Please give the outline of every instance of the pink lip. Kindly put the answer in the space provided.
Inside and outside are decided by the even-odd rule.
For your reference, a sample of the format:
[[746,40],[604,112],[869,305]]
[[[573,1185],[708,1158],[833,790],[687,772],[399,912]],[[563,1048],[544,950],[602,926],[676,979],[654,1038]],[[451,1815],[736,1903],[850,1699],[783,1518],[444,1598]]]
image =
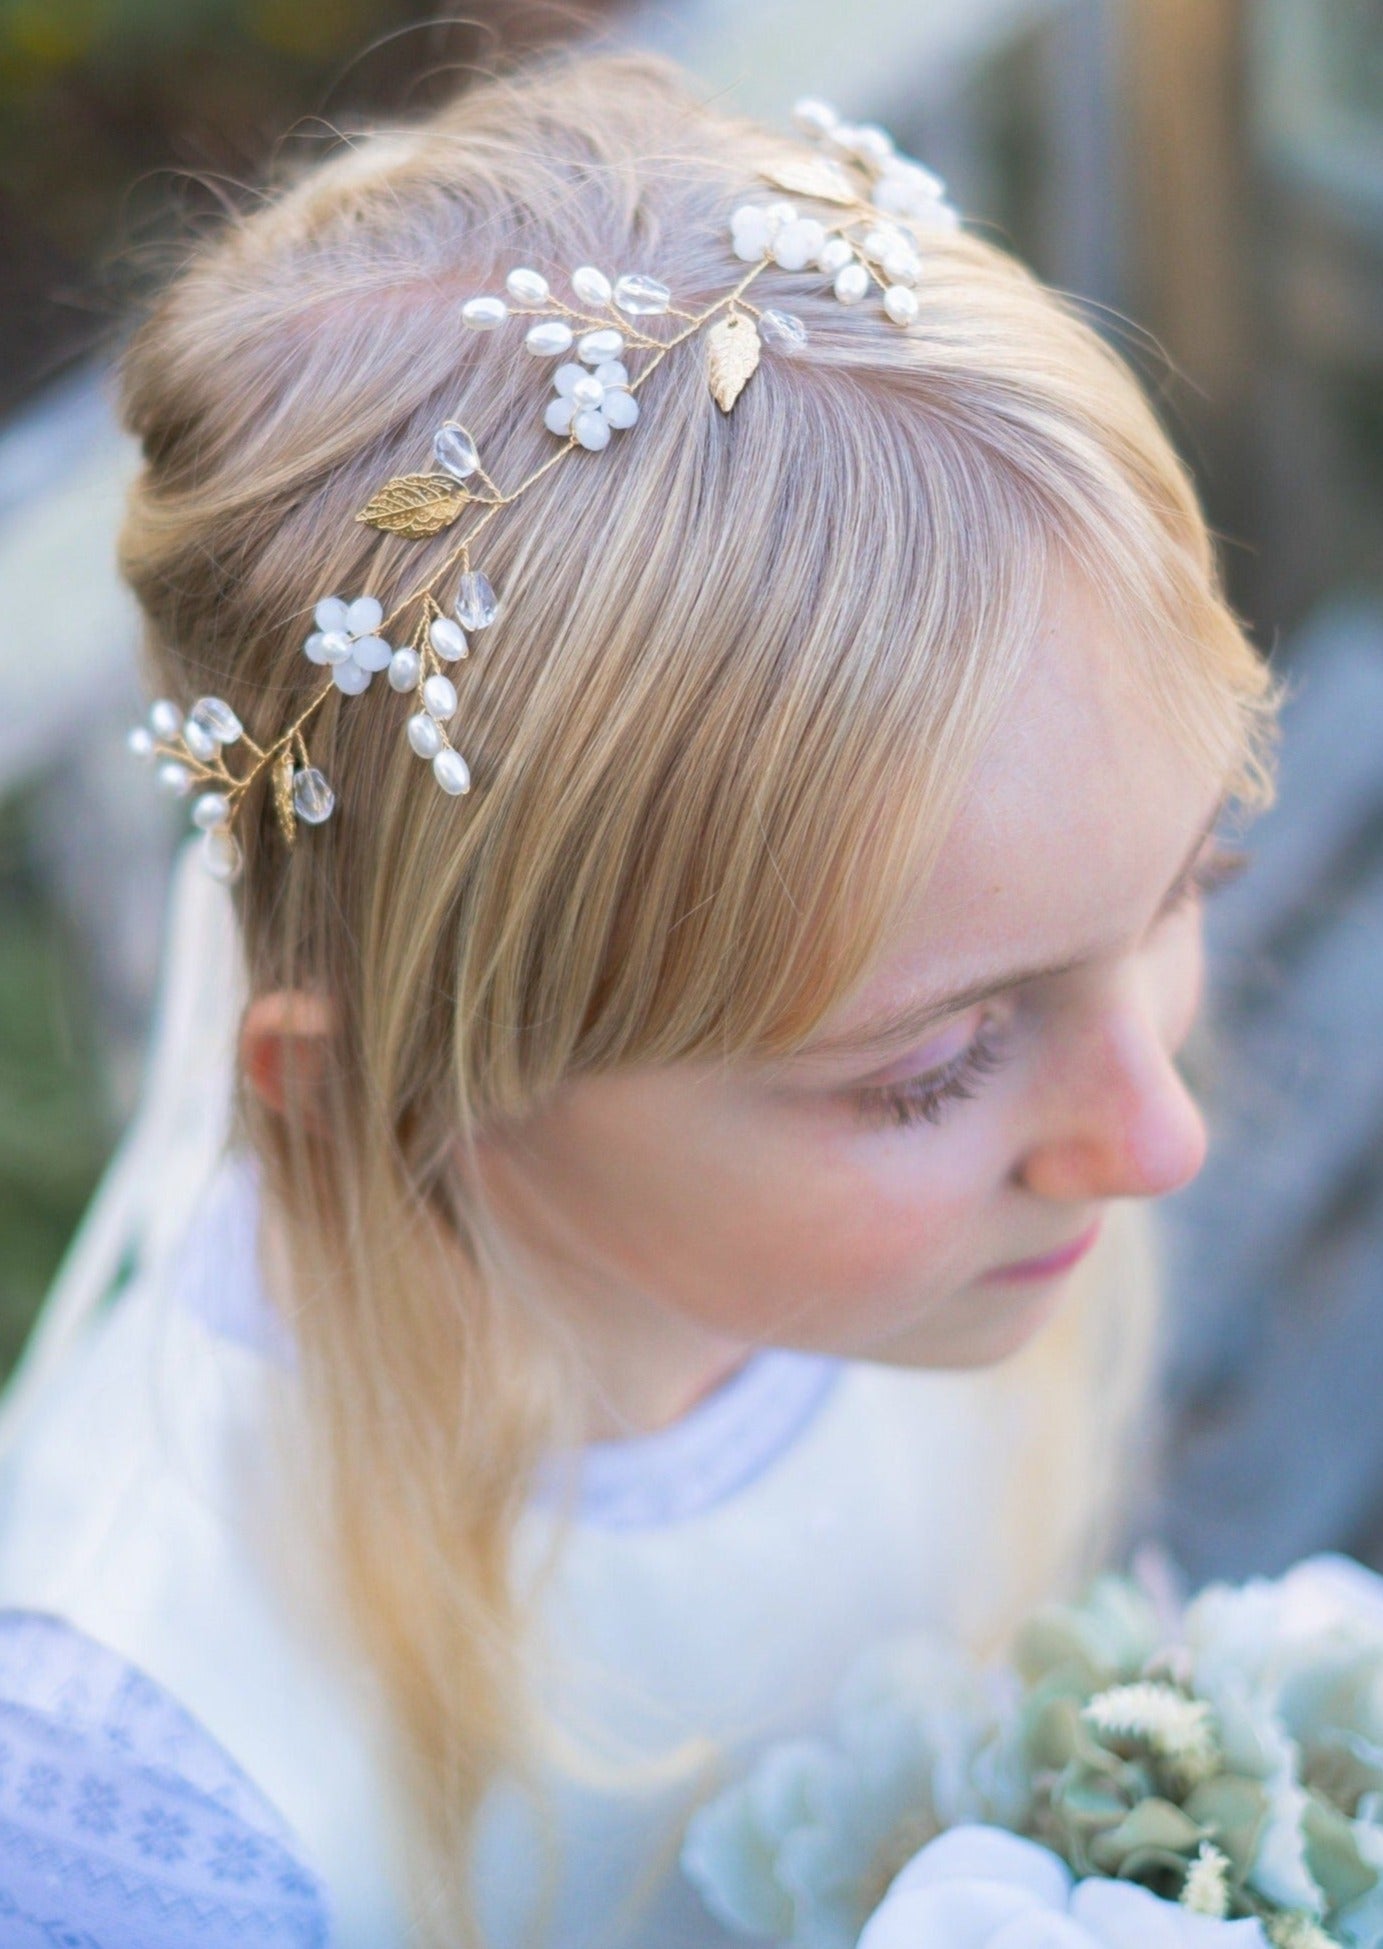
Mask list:
[[1078,1238],[1066,1246],[1044,1256],[1000,1267],[984,1275],[986,1282],[1039,1280],[1059,1275],[1071,1269],[1092,1250],[1100,1234],[1102,1220],[1097,1219]]

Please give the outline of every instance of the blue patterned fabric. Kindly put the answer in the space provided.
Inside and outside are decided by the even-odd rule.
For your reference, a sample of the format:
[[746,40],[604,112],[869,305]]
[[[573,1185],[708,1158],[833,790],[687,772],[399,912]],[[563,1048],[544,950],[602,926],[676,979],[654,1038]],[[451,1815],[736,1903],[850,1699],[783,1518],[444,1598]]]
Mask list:
[[53,1616],[0,1611],[0,1942],[8,1949],[261,1949],[323,1949],[329,1940],[324,1892],[296,1855],[293,1837],[280,1817],[205,1730],[160,1687],[111,1651]]

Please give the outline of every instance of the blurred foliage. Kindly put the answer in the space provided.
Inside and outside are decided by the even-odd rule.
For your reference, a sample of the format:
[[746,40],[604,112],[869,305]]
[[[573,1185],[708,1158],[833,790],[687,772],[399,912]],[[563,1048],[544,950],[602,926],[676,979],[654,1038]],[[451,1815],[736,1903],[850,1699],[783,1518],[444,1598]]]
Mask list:
[[78,970],[80,962],[45,896],[26,838],[31,819],[23,797],[12,798],[0,805],[0,1059],[0,1376],[9,1370],[108,1154],[113,1132]]

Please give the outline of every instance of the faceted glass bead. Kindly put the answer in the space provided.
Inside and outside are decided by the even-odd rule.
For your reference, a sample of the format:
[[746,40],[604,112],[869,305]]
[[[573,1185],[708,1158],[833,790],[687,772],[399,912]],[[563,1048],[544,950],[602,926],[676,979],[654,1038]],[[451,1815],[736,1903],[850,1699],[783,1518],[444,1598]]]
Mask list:
[[463,323],[472,329],[481,330],[492,329],[504,323],[508,315],[508,308],[503,299],[494,296],[482,295],[470,299],[463,304],[461,314]]
[[610,439],[610,425],[602,414],[595,410],[585,410],[577,413],[572,423],[572,430],[581,445],[591,451],[600,451],[607,447]]
[[530,328],[526,335],[525,344],[527,350],[537,356],[557,356],[569,350],[573,341],[572,329],[563,320],[546,320]]
[[393,653],[391,646],[384,638],[374,635],[360,637],[352,646],[352,659],[360,668],[373,673],[389,668]]
[[184,744],[193,757],[205,763],[211,761],[215,756],[219,748],[216,741],[197,720],[189,717],[182,728],[182,736]]
[[416,651],[409,647],[402,647],[393,652],[388,671],[388,682],[395,691],[405,693],[414,688],[420,675],[421,661]]
[[444,791],[453,796],[466,793],[470,788],[470,774],[464,759],[452,748],[444,747],[433,757],[432,768],[435,779]]
[[671,302],[671,293],[668,287],[657,279],[641,274],[626,274],[619,277],[614,286],[613,296],[615,305],[629,316],[655,315],[666,312]]
[[480,463],[476,443],[466,428],[455,422],[447,422],[436,432],[433,442],[433,452],[436,462],[446,473],[459,480],[465,480],[475,473]]
[[363,596],[350,603],[347,613],[347,630],[352,637],[366,636],[377,630],[383,620],[383,608],[377,598],[370,596]]
[[455,714],[458,702],[457,693],[450,679],[440,674],[434,674],[427,679],[423,688],[423,701],[426,713],[435,719],[444,721],[449,719]]
[[292,800],[295,812],[306,824],[319,825],[330,817],[335,805],[335,793],[323,773],[314,766],[295,770],[292,788]]
[[461,576],[455,606],[456,617],[463,630],[472,632],[493,625],[499,615],[499,604],[488,578],[482,572],[468,571]]
[[411,748],[421,758],[431,760],[444,748],[445,738],[440,726],[433,717],[424,712],[410,717],[407,726],[407,735]]
[[208,792],[199,796],[193,806],[192,815],[193,821],[200,829],[208,831],[225,824],[229,816],[229,801],[224,793]]
[[601,306],[609,304],[612,294],[612,286],[607,276],[594,266],[584,265],[579,267],[572,273],[571,282],[574,293],[583,304]]
[[435,617],[429,625],[429,640],[432,648],[441,659],[448,662],[456,661],[466,656],[468,647],[464,633],[457,623],[445,617]]
[[243,735],[243,727],[237,715],[224,700],[211,696],[205,696],[197,701],[189,715],[190,721],[198,725],[219,744],[226,745],[235,743]]
[[243,865],[243,857],[239,845],[230,833],[222,829],[205,831],[201,846],[202,865],[211,877],[224,884],[231,884],[239,878]]
[[577,345],[577,355],[585,364],[594,365],[617,358],[623,348],[623,338],[619,332],[611,328],[604,328],[583,334]]
[[777,351],[792,354],[804,349],[808,341],[807,327],[797,315],[775,309],[765,309],[758,320],[760,335],[764,342]]
[[192,780],[191,774],[186,766],[176,760],[169,760],[160,764],[156,773],[156,781],[159,789],[169,796],[176,797],[185,797],[191,786]]
[[150,726],[158,739],[165,741],[172,740],[180,734],[182,723],[182,714],[171,700],[159,699],[151,707],[149,715]]
[[629,391],[621,389],[612,389],[606,392],[601,408],[602,415],[612,428],[623,429],[632,426],[637,420],[639,413],[638,401]]
[[550,298],[550,288],[546,278],[532,268],[520,267],[510,272],[506,279],[506,288],[509,294],[516,302],[527,305],[541,305]]
[[332,680],[343,694],[351,696],[362,694],[369,686],[371,679],[371,673],[352,660],[335,665],[332,670]]
[[333,596],[322,599],[315,605],[314,618],[318,631],[325,633],[344,633],[348,627],[349,605],[338,597]]
[[155,746],[154,734],[147,726],[141,725],[132,728],[127,737],[127,748],[137,759],[146,760],[152,757]]

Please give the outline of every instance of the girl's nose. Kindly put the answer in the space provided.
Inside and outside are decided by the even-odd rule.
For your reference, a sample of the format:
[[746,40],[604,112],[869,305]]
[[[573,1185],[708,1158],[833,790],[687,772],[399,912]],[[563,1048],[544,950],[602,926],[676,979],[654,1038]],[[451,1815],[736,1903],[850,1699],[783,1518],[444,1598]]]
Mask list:
[[1069,1051],[1069,1063],[1054,1072],[1045,1124],[1020,1161],[1017,1178],[1035,1195],[1070,1203],[1124,1197],[1154,1197],[1174,1191],[1194,1178],[1204,1161],[1207,1141],[1204,1121],[1148,1011],[1133,997],[1101,1019]]

